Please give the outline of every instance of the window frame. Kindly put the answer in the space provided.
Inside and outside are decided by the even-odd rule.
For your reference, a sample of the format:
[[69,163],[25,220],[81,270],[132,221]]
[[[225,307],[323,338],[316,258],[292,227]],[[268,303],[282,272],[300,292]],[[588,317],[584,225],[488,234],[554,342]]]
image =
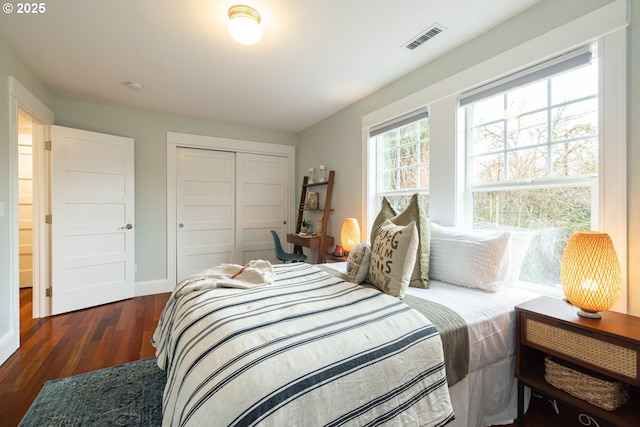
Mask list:
[[[375,127],[369,132],[369,144],[376,146],[371,148],[374,151],[376,160],[376,171],[384,162],[383,157],[386,150],[381,150],[380,144],[383,142],[376,138],[392,131],[397,131],[406,126],[412,125],[423,120],[427,120],[427,128],[429,128],[429,115],[427,109],[422,108],[417,111],[408,114],[398,119],[395,119]],[[379,207],[383,197],[388,196],[392,197],[397,196],[409,198],[414,193],[424,194],[429,195],[429,186],[423,186],[417,185],[416,187],[404,189],[384,190],[381,187],[383,178],[382,173],[391,170],[399,171],[409,169],[420,169],[421,165],[425,165],[429,166],[429,163],[419,163],[411,167],[402,166],[398,160],[398,164],[395,168],[383,169],[381,173],[376,173],[375,184],[375,198],[378,202]],[[392,149],[397,152],[404,146],[414,146],[419,157],[421,153],[421,145],[426,141],[428,145],[430,141],[430,135],[425,139],[419,139],[408,144],[398,145]],[[420,182],[420,172],[417,170],[418,180]],[[419,131],[423,130],[420,126]]]

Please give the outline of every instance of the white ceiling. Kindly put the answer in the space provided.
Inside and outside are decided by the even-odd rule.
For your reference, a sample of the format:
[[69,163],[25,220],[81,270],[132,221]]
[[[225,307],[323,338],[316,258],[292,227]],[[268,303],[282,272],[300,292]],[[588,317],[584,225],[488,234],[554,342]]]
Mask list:
[[[238,0],[257,9],[262,17],[263,39],[255,46],[244,46],[232,41],[227,32],[227,9],[238,2],[231,0],[57,0],[44,3],[47,10],[41,14],[0,13],[0,35],[9,45],[59,98],[82,100],[241,125],[293,132],[299,132],[529,7],[538,0]],[[413,51],[403,48],[404,44],[436,22],[447,29]],[[125,85],[129,81],[140,81],[144,87],[136,92]]]

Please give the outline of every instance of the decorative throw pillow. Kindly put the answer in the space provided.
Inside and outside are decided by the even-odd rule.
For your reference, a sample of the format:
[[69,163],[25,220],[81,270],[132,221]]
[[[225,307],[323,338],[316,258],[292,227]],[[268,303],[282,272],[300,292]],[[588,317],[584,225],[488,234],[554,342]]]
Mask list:
[[423,195],[414,194],[411,198],[407,207],[404,211],[397,214],[386,198],[383,198],[381,209],[373,223],[371,231],[371,243],[377,234],[377,230],[384,221],[388,219],[395,224],[400,225],[407,225],[412,222],[415,222],[419,238],[418,247],[415,264],[413,268],[409,286],[419,288],[428,288],[429,280],[430,244],[430,234],[429,219],[425,207],[427,203]]
[[431,251],[430,274],[431,278],[461,286],[489,291],[496,291],[504,285],[508,269],[509,256],[507,251],[510,236],[508,232],[486,232],[439,226],[438,224],[431,223]]
[[365,280],[368,275],[371,257],[371,247],[367,241],[359,244],[349,253],[347,261],[346,272],[349,281],[359,284]]
[[378,214],[374,220],[371,228],[370,237],[370,241],[372,245],[377,235],[380,227],[386,219],[389,219],[394,217],[398,214],[391,205],[386,197],[383,197],[380,210]]
[[386,219],[378,232],[371,250],[371,261],[368,280],[384,292],[402,299],[409,284],[412,268],[415,262],[419,239],[415,222],[405,225],[397,225]]

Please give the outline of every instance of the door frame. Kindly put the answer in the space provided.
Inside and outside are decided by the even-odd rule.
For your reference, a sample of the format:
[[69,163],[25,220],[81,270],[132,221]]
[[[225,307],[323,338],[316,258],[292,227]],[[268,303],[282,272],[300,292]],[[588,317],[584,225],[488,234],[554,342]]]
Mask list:
[[44,186],[42,179],[45,173],[43,147],[45,126],[54,123],[54,113],[14,77],[9,76],[9,125],[10,191],[7,209],[10,213],[10,220],[9,239],[10,243],[9,260],[9,301],[4,302],[9,313],[11,325],[11,332],[0,340],[0,363],[4,362],[20,345],[20,331],[19,268],[18,251],[19,239],[18,196],[18,112],[21,107],[38,122],[38,131],[33,145],[34,159],[34,220],[33,263],[35,276],[33,291],[33,317],[44,317],[47,313],[47,299],[45,295],[46,287],[43,283],[48,277],[45,269],[47,256],[46,247],[46,231],[44,225],[44,217],[42,213],[46,208]]
[[[203,149],[252,154],[274,155],[288,158],[288,179],[291,184],[289,190],[289,201],[295,200],[295,146],[236,139],[171,132],[167,132],[167,214],[167,228],[166,232],[167,240],[167,255],[166,259],[167,291],[172,291],[175,285],[177,272],[176,259],[177,218],[176,211],[177,195],[176,182],[176,159],[178,147],[185,148]],[[292,203],[287,212],[287,225],[291,232],[291,220],[294,211],[294,207]]]

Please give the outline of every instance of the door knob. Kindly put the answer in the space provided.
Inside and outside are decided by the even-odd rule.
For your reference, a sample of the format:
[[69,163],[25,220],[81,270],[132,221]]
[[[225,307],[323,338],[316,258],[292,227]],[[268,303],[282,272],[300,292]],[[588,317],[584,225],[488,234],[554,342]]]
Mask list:
[[185,227],[184,226],[184,224],[183,223],[179,223],[178,227],[181,228]]
[[119,228],[121,230],[128,229],[132,229],[133,227],[133,225],[129,223],[129,224],[126,225]]

